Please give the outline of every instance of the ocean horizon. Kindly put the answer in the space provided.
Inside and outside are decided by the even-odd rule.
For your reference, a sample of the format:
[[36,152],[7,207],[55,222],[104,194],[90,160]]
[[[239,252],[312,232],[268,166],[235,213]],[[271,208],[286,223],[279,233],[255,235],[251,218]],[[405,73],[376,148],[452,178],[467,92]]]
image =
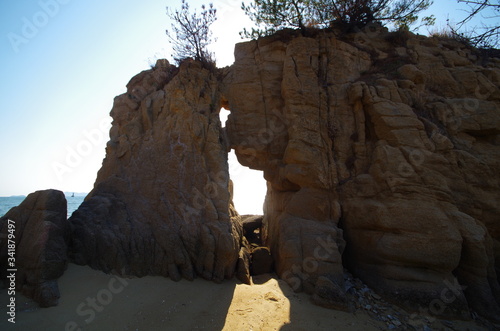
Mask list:
[[[67,217],[69,218],[74,211],[78,209],[78,208],[84,200],[87,194],[88,193],[74,193],[74,197],[72,192],[64,192],[67,202]],[[0,217],[3,217],[10,209],[19,205],[23,202],[26,196],[18,195],[16,196],[0,197]]]

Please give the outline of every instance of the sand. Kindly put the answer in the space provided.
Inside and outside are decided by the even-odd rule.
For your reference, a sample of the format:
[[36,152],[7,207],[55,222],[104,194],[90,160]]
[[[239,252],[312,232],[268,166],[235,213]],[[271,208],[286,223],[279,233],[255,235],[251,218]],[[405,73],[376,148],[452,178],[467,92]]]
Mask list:
[[[293,292],[283,281],[279,280],[273,275],[265,275],[254,277],[255,284],[251,285],[242,284],[236,280],[229,280],[219,284],[199,279],[191,282],[184,280],[177,282],[161,277],[150,277],[127,279],[105,274],[87,267],[70,264],[67,271],[59,281],[61,297],[58,307],[38,308],[36,304],[20,295],[16,297],[18,310],[15,325],[7,322],[7,313],[1,313],[0,330],[210,330],[383,330],[387,328],[385,323],[373,319],[364,311],[349,313],[322,308],[312,304],[306,294]],[[0,301],[5,304],[8,299],[7,290],[0,290]],[[465,328],[473,330],[480,328]]]

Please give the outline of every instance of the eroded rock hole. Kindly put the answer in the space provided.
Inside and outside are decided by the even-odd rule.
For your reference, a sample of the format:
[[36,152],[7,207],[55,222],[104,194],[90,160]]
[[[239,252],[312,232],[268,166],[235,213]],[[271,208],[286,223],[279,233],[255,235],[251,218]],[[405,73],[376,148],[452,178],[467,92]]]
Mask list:
[[247,255],[251,275],[258,275],[271,272],[273,271],[273,260],[269,248],[265,247],[262,240],[263,214],[263,206],[267,189],[266,183],[262,171],[258,171],[250,169],[241,165],[238,161],[233,149],[228,156],[230,176],[233,182],[233,201],[235,208],[242,217],[244,233],[244,240],[243,245]]
[[230,177],[233,182],[233,202],[237,211],[241,215],[263,215],[263,206],[267,190],[266,182],[263,176],[263,172],[251,169],[241,165],[238,161],[234,150],[231,150],[228,156],[229,170]]
[[225,108],[221,108],[219,114],[220,119],[222,128],[223,127],[224,129],[226,125],[226,122],[230,113],[230,111],[229,110]]
[[[248,265],[249,270],[251,275],[258,275],[271,272],[273,271],[273,260],[269,248],[265,247],[262,239],[263,215],[263,206],[267,190],[267,186],[262,171],[253,170],[241,165],[238,160],[234,150],[230,150],[228,157],[229,172],[233,185],[233,203],[235,208],[242,218],[244,234],[243,245],[243,249]],[[221,125],[224,127],[230,112],[222,107],[220,113]]]

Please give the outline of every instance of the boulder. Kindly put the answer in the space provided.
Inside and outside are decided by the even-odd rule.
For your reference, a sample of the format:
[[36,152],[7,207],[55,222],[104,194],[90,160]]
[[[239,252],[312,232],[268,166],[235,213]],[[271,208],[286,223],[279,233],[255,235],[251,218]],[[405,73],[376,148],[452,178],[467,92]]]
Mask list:
[[264,216],[262,215],[243,215],[241,217],[242,219],[242,223],[244,235],[249,241],[253,242],[258,240],[258,238],[255,233],[255,230],[259,229],[259,233],[260,235],[262,231],[263,221]]
[[252,249],[251,256],[251,275],[259,275],[272,272],[273,270],[273,259],[270,251],[268,247],[259,246]]
[[[64,272],[67,266],[68,260],[67,254],[69,237],[69,224],[67,220],[67,202],[63,193],[56,190],[46,190],[32,193],[18,206],[13,208],[0,219],[0,261],[1,274],[3,281],[10,274],[9,270],[15,267],[16,291],[21,293],[37,302],[42,307],[56,306],[60,297],[57,280]],[[12,254],[11,245],[15,243],[15,255]],[[15,261],[10,258],[14,257]]]

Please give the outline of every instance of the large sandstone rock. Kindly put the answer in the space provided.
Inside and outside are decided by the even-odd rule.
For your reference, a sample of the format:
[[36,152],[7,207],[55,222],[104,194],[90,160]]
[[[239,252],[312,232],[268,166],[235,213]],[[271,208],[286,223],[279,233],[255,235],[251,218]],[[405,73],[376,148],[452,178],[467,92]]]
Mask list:
[[377,27],[338,39],[333,33],[321,32],[310,38],[287,32],[236,46],[234,63],[223,81],[226,106],[231,112],[226,127],[230,145],[243,165],[263,171],[268,184],[265,207],[264,238],[274,257],[277,273],[295,289],[309,291],[318,303],[342,308],[346,306],[343,291],[343,265],[385,297],[415,309],[422,309],[438,315],[468,316],[468,307],[491,318],[499,316],[500,218],[500,63],[495,58],[486,65],[480,64],[473,52],[457,42],[404,34],[392,34]]
[[157,63],[154,69],[143,72],[133,78],[127,86],[127,93],[116,97],[112,111],[113,123],[104,161],[93,190],[70,219],[73,234],[71,251],[73,261],[105,271],[133,275],[162,275],[177,280],[181,278],[192,279],[198,275],[211,280],[219,281],[233,276],[239,253],[242,230],[238,214],[234,211],[230,198],[226,143],[219,118],[220,98],[218,82],[214,73],[199,63],[187,60],[177,69],[165,61]]
[[[334,32],[322,31],[307,37],[291,31],[236,45],[234,65],[216,73],[190,60],[177,69],[165,62],[132,78],[126,94],[117,97],[111,114],[114,120],[106,156],[93,190],[71,220],[73,236],[71,250],[73,260],[105,271],[139,275],[152,274],[191,279],[197,275],[216,280],[232,276],[237,267],[239,278],[249,283],[249,250],[244,243],[240,217],[232,206],[226,152],[233,147],[241,164],[262,171],[268,183],[262,237],[273,258],[276,272],[296,290],[308,291],[316,304],[348,310],[344,280],[345,266],[390,301],[438,315],[469,317],[470,309],[494,319],[500,316],[499,300],[500,248],[500,62],[496,59],[485,62],[460,43],[402,33],[391,33],[374,26],[339,39]],[[225,130],[221,129],[218,113],[221,105],[231,111]]]
[[307,38],[296,38],[289,42],[283,42],[277,37],[237,45],[235,53],[236,60],[225,80],[225,93],[231,113],[226,126],[231,147],[235,149],[239,161],[244,165],[264,171],[265,178],[270,184],[265,202],[264,237],[273,254],[277,273],[295,289],[314,293],[319,277],[326,276],[331,284],[331,291],[339,291],[338,296],[343,297],[343,269],[341,255],[344,245],[341,229],[337,226],[340,219],[340,209],[333,179],[327,165],[334,163],[331,152],[332,142],[328,137],[327,113],[320,110],[327,97],[318,83],[320,55],[318,40]]
[[[8,269],[12,269],[8,262],[13,262],[9,257],[9,234],[14,235],[15,248],[16,286],[16,291],[22,293],[35,301],[42,307],[57,306],[60,295],[57,280],[64,272],[68,263],[67,252],[67,243],[69,239],[69,225],[67,221],[67,203],[63,193],[56,190],[47,190],[45,191],[38,191],[29,195],[19,206],[13,208],[0,219],[0,271],[2,280],[6,279]],[[9,231],[9,224],[14,224],[13,232]]]

